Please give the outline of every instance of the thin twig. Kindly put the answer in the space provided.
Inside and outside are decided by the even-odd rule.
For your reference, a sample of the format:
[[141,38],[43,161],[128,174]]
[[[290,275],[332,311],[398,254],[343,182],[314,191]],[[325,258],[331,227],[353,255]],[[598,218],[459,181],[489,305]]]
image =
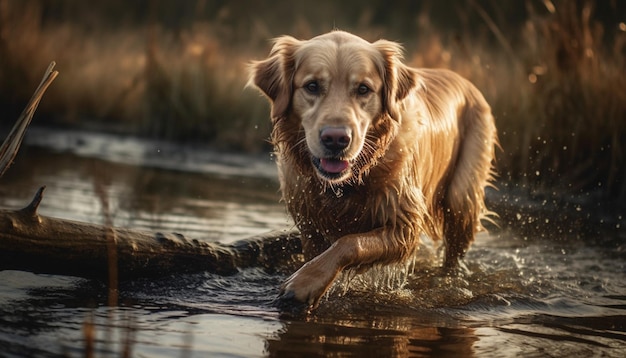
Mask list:
[[40,187],[34,196],[31,202],[29,205],[20,210],[20,212],[30,217],[35,218],[38,216],[37,211],[41,202],[43,198],[43,193],[46,188],[46,186],[45,185]]

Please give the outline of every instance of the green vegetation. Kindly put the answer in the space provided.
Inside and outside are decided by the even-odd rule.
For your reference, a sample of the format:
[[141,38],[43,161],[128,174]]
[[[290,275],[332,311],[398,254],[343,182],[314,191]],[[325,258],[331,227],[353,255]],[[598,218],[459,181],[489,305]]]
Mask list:
[[388,1],[325,1],[311,2],[239,0],[227,1],[111,1],[96,3],[65,0],[0,0],[0,106],[3,118],[15,119],[31,94],[39,76],[52,59],[57,62],[60,75],[41,104],[36,122],[85,127],[168,139],[202,142],[221,149],[257,152],[268,150],[268,104],[254,91],[245,88],[247,61],[264,57],[269,50],[269,39],[285,33],[305,39],[336,27],[351,31],[371,40],[383,37],[405,43],[407,63],[416,66],[451,68],[470,79],[482,90],[494,109],[503,150],[498,157],[498,169],[501,181],[527,184],[529,189],[561,189],[571,193],[597,191],[616,200],[626,199],[626,29],[625,6],[615,1],[535,1],[503,2],[472,0],[442,2]]

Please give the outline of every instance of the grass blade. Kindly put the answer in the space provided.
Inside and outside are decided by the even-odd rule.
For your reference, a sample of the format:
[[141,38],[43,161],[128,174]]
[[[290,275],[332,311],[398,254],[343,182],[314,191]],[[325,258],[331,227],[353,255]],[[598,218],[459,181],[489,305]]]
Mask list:
[[40,102],[46,90],[59,73],[53,69],[56,63],[53,60],[48,67],[39,85],[7,137],[0,148],[0,178],[12,163],[18,152],[27,129]]

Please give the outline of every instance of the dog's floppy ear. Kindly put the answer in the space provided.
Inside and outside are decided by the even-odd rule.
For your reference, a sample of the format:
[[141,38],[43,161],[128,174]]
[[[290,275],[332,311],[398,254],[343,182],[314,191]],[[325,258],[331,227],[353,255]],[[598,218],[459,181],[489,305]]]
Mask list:
[[271,101],[272,104],[271,117],[273,121],[285,116],[289,108],[293,89],[293,77],[295,70],[295,65],[294,54],[301,41],[289,36],[283,36],[275,39],[273,47],[268,58],[264,60],[252,62],[250,69],[250,74],[248,85],[252,84],[259,88]]
[[380,66],[383,77],[383,98],[384,108],[392,118],[398,119],[399,113],[398,103],[407,96],[412,89],[418,84],[414,74],[407,66],[402,63],[403,54],[403,50],[401,45],[395,42],[384,40],[378,40],[372,44],[382,53],[383,62]]

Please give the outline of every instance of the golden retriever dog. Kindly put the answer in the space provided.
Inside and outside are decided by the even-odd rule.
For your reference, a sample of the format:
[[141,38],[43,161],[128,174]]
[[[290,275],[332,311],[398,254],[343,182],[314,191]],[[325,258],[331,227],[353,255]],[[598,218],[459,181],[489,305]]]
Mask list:
[[287,36],[277,38],[268,59],[251,63],[250,84],[259,88],[271,101],[272,141],[275,149],[283,200],[301,233],[303,251],[308,261],[283,283],[280,298],[303,302],[314,309],[342,270],[367,268],[406,260],[415,252],[421,234],[444,240],[446,268],[456,268],[481,226],[480,219],[485,212],[484,189],[491,179],[497,134],[490,108],[482,95],[470,82],[448,70],[410,68],[402,63],[402,47],[394,42],[380,40],[372,43],[344,31],[333,31],[306,41]]

